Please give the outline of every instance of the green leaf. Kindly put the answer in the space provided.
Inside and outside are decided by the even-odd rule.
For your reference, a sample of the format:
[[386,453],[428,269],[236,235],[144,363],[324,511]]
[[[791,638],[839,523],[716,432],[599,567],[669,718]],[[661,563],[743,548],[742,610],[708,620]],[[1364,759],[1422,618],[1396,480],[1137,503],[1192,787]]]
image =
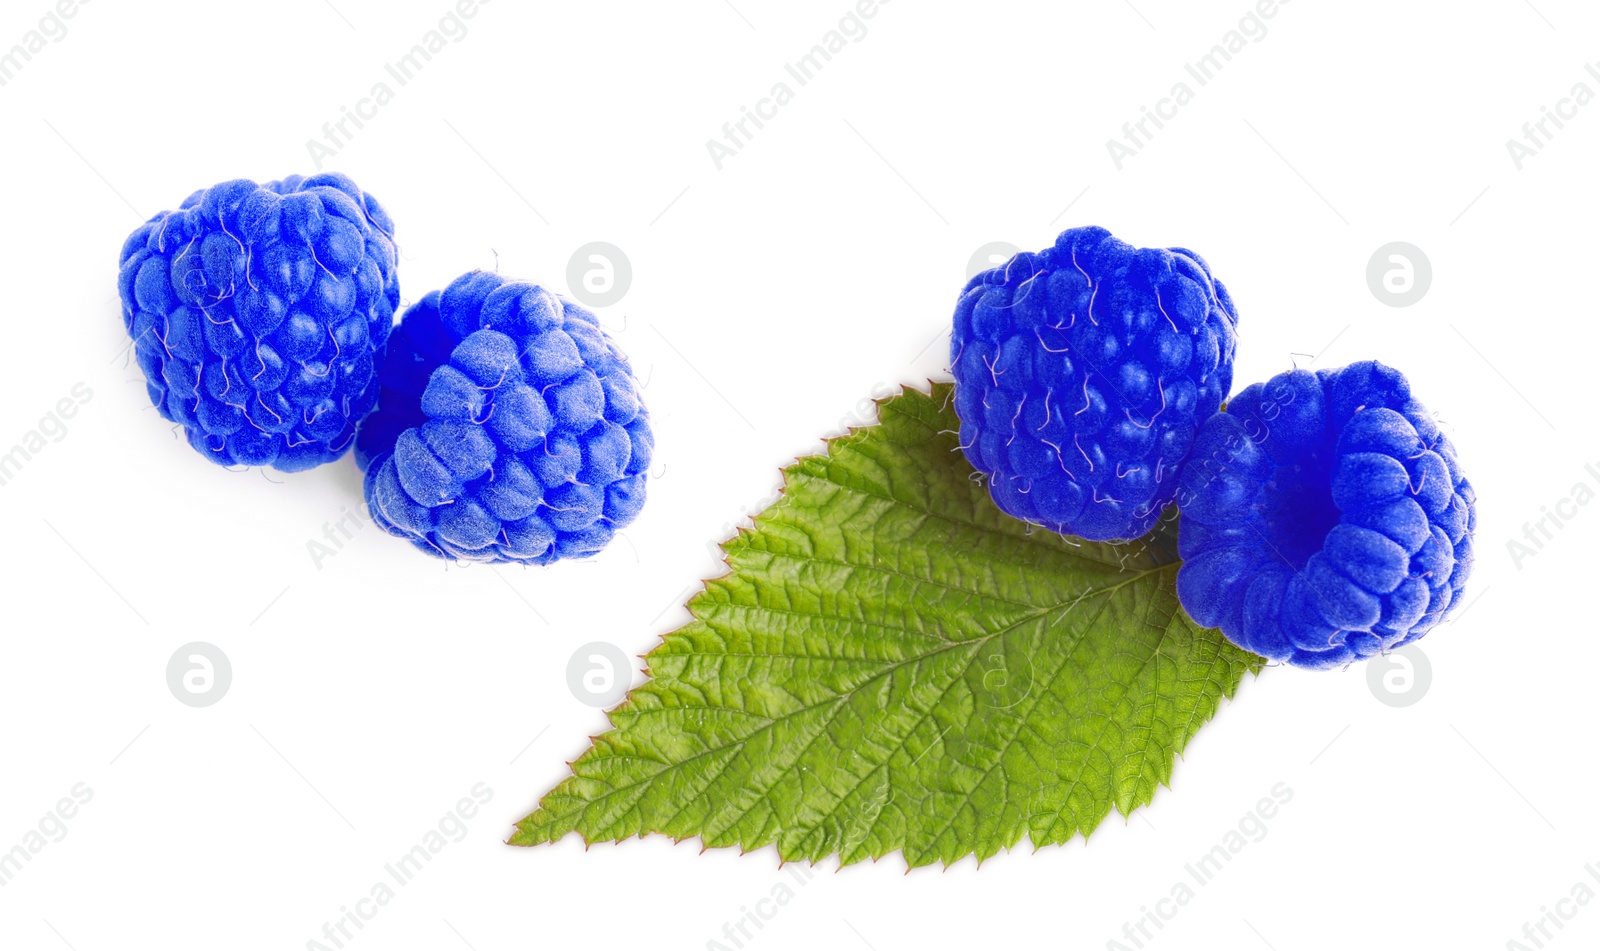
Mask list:
[[1123,547],[1074,541],[1003,516],[959,450],[949,385],[936,385],[929,395],[911,389],[880,403],[880,422],[830,442],[827,455],[804,458],[787,469],[784,496],[724,547],[731,570],[689,601],[693,621],[667,636],[646,658],[651,677],[610,714],[613,726],[572,764],[572,772],[518,825],[511,844],[551,843],[574,831],[590,842],[657,833],[749,850],[774,844],[783,860],[818,860],[835,853],[846,864],[900,850],[910,867],[975,855],[981,860],[1028,837],[1036,847],[1090,834],[1114,807],[1126,816],[1169,781],[1176,755],[1244,676],[1265,663],[1190,620],[1177,603],[1171,528]]

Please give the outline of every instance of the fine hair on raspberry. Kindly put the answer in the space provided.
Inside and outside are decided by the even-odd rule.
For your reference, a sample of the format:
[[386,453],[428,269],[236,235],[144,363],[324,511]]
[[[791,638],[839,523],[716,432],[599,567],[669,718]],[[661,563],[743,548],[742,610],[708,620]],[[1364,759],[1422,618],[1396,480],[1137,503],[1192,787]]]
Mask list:
[[1415,641],[1440,623],[1459,602],[1472,568],[1476,496],[1453,445],[1398,371],[1372,360],[1333,370],[1294,370],[1248,387],[1204,423],[1181,475],[1178,595],[1196,622],[1218,628],[1235,644],[1273,660],[1310,668],[1339,667]]
[[366,469],[365,494],[375,524],[429,554],[454,561],[541,564],[598,553],[643,509],[654,440],[649,417],[628,361],[590,311],[537,285],[477,270],[457,278],[442,292],[430,292],[405,313],[380,372],[380,407],[365,421],[357,438],[357,461]]
[[199,453],[219,465],[269,466],[284,471],[304,470],[340,458],[352,444],[357,424],[375,404],[377,362],[381,360],[399,302],[393,225],[379,203],[347,177],[330,173],[307,178],[293,176],[261,186],[250,180],[229,181],[193,193],[177,211],[159,213],[129,235],[119,258],[123,320],[152,402],[162,416],[182,427],[187,441]]
[[1238,315],[1227,291],[1198,254],[1183,248],[1137,249],[1096,226],[1064,230],[1050,249],[1016,255],[1005,265],[979,274],[966,285],[954,314],[951,359],[962,450],[975,469],[987,478],[992,499],[1008,514],[1059,533],[1100,541],[1137,538],[1151,529],[1175,494],[1177,468],[1188,454],[1198,422],[1216,411],[1231,387]]

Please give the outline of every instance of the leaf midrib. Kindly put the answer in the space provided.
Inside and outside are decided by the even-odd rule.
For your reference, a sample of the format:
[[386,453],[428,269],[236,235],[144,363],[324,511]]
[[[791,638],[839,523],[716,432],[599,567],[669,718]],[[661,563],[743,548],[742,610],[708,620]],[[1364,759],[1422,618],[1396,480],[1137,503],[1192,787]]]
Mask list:
[[[1046,682],[1043,690],[1031,695],[1028,710],[1034,709],[1042,696],[1054,696],[1053,687],[1072,659],[1087,634],[1099,620],[1111,602],[1112,588],[1095,612],[1078,630],[1076,638]],[[1021,735],[1029,718],[1025,715],[1014,718],[1019,727],[1007,740],[981,778],[961,797],[963,802],[971,805],[973,793],[982,786],[995,771],[1003,766],[1005,757]],[[1162,627],[1160,636],[1153,650],[1130,679],[1125,688],[1123,697],[1129,693],[1151,659],[1159,654],[1170,632],[1170,622]],[[930,847],[936,848],[938,839],[953,827],[958,813],[952,809],[945,823],[929,841]],[[1110,721],[1106,719],[1096,737],[1093,745],[1098,748]],[[1081,784],[1081,777],[1069,789]],[[1161,570],[1159,566],[1149,571]]]
[[[944,651],[957,647],[980,646],[1021,626],[1047,616],[1058,609],[1079,603],[1089,597],[1109,596],[1127,585],[1172,566],[1162,565],[1146,569],[1109,587],[1081,593],[1072,599],[1051,605],[987,634],[966,641],[948,642],[927,652],[893,663],[855,687],[826,701],[804,705],[777,718],[757,717],[765,722],[760,727],[738,740],[702,750],[638,781],[610,787],[607,791],[583,804],[578,810],[580,814],[614,797],[639,786],[651,784],[673,772],[709,756],[737,749],[751,741],[755,736],[795,717],[832,705],[843,706],[860,690],[906,665],[935,657]],[[750,809],[746,809],[722,829],[730,827],[749,814]],[[771,785],[762,791],[752,806],[765,799],[771,790]],[[710,777],[710,783],[718,779],[719,775]],[[806,748],[817,740],[814,736]],[[698,621],[705,623],[704,619],[696,615]]]

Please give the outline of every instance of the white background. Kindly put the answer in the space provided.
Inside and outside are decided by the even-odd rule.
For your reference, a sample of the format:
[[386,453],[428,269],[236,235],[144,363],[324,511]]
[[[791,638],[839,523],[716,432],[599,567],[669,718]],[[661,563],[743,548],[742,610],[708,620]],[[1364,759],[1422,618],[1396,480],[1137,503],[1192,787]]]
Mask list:
[[[114,265],[125,234],[201,185],[314,171],[307,146],[452,8],[450,0],[288,0],[268,5],[94,0],[0,89],[5,178],[0,267],[5,306],[0,451],[21,440],[81,381],[94,395],[0,492],[6,539],[0,689],[0,851],[20,842],[77,782],[93,799],[0,892],[0,947],[302,949],[480,781],[494,798],[348,948],[701,948],[783,880],[796,892],[746,948],[1106,947],[1280,781],[1294,798],[1147,948],[1499,948],[1571,891],[1600,852],[1592,794],[1596,639],[1588,603],[1600,515],[1589,506],[1519,567],[1506,544],[1594,475],[1595,230],[1600,104],[1585,107],[1518,171],[1504,143],[1589,76],[1600,12],[1579,0],[1290,3],[1203,89],[1183,70],[1240,23],[1247,0],[884,5],[854,41],[718,171],[705,148],[851,8],[847,0],[484,5],[454,41],[326,163],[380,198],[397,223],[407,301],[479,266],[565,290],[568,258],[587,241],[615,243],[632,261],[632,288],[601,316],[646,381],[660,451],[645,513],[600,559],[543,570],[449,568],[368,527],[318,566],[306,546],[362,500],[353,459],[294,476],[221,470],[202,461],[150,407],[119,320]],[[1187,245],[1206,255],[1243,313],[1237,388],[1288,368],[1377,358],[1403,369],[1452,434],[1479,494],[1478,563],[1465,612],[1424,640],[1432,686],[1409,708],[1380,703],[1361,668],[1329,673],[1267,669],[1201,733],[1153,806],[1072,844],[906,873],[898,855],[795,883],[769,848],[747,856],[663,839],[516,850],[501,842],[606,721],[566,687],[568,657],[594,640],[640,655],[685,618],[683,595],[718,566],[708,549],[777,488],[779,466],[862,414],[869,395],[944,372],[947,318],[973,252],[992,240],[1043,248],[1061,228],[1091,222],[1139,245]],[[1432,261],[1433,287],[1413,307],[1385,306],[1365,281],[1373,250],[1396,239],[1417,244]],[[231,691],[203,710],[179,704],[164,681],[169,656],[198,639],[232,659]],[[1105,144],[1182,80],[1195,98],[1119,171]],[[4,0],[0,51],[36,28],[47,0]],[[1560,948],[1600,941],[1600,907],[1569,904]]]

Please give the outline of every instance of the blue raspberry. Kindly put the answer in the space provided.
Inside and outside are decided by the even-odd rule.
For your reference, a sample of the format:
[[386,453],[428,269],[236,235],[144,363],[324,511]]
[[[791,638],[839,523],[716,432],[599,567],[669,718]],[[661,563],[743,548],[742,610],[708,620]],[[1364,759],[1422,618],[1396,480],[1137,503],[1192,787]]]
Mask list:
[[336,459],[349,449],[359,420],[373,407],[377,393],[375,377],[399,301],[392,223],[378,202],[341,174],[321,174],[308,179],[296,176],[263,185],[239,179],[194,192],[177,211],[159,213],[132,233],[121,250],[119,283],[124,321],[151,400],[163,417],[184,427],[189,445],[219,465],[271,466],[283,471],[301,471]]
[[431,292],[406,311],[379,372],[379,408],[363,422],[356,441],[356,458],[366,472],[365,495],[374,523],[423,551],[453,561],[541,564],[595,554],[639,514],[655,440],[630,365],[591,312],[536,285],[477,271],[459,277],[442,292]]
[[1455,450],[1399,371],[1369,360],[1337,370],[1292,371],[1247,388],[1203,424],[1181,473],[1178,594],[1184,607],[1197,623],[1220,628],[1234,644],[1276,661],[1317,669],[1341,666],[1414,641],[1436,625],[1460,599],[1473,564],[1472,533],[1476,525],[1475,492],[1463,474]]
[[1016,255],[1004,266],[977,275],[966,285],[955,312],[951,354],[961,445],[972,466],[988,477],[991,497],[1006,514],[1062,533],[1099,541],[1136,538],[1150,530],[1175,493],[1177,468],[1188,454],[1198,422],[1216,411],[1231,387],[1238,315],[1228,294],[1199,255],[1185,249],[1135,249],[1100,227],[1065,230],[1050,249]]

